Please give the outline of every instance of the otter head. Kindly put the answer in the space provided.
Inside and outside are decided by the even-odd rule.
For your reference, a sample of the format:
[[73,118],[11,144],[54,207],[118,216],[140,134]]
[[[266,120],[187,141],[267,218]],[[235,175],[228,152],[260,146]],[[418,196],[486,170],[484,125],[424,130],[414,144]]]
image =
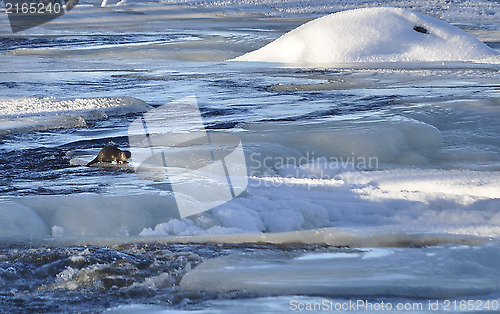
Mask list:
[[120,158],[124,161],[130,159],[131,156],[131,152],[129,151],[121,151],[120,154]]

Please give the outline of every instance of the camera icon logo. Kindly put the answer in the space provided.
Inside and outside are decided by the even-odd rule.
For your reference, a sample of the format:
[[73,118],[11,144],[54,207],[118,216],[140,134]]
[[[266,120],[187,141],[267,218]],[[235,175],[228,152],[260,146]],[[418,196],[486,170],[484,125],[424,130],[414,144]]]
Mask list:
[[128,129],[130,148],[132,155],[131,163],[140,177],[146,179],[167,184],[175,199],[180,217],[182,218],[203,212],[227,202],[236,197],[244,191],[248,185],[248,177],[245,157],[241,139],[233,133],[207,131],[203,122],[199,108],[195,97],[189,97],[153,109],[143,115],[132,122]]

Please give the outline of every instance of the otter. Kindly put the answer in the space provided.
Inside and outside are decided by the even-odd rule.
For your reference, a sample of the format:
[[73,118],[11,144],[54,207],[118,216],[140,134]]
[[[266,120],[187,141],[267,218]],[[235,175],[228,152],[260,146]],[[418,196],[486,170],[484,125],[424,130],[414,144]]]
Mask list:
[[131,156],[131,155],[130,151],[123,151],[114,146],[106,146],[101,150],[96,158],[89,162],[86,166],[89,166],[95,163],[100,162],[111,162],[115,161],[118,163],[127,163],[127,161]]

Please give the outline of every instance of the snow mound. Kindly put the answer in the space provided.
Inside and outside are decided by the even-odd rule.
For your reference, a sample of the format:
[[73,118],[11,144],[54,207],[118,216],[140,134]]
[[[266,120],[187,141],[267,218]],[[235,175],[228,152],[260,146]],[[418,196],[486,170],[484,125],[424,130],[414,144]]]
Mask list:
[[279,62],[302,65],[321,65],[335,63],[366,62],[465,61],[477,61],[489,59],[496,59],[498,55],[495,51],[471,35],[458,28],[438,19],[406,9],[386,7],[364,8],[339,12],[313,20],[291,31],[260,49],[245,54],[232,60],[240,61]]

